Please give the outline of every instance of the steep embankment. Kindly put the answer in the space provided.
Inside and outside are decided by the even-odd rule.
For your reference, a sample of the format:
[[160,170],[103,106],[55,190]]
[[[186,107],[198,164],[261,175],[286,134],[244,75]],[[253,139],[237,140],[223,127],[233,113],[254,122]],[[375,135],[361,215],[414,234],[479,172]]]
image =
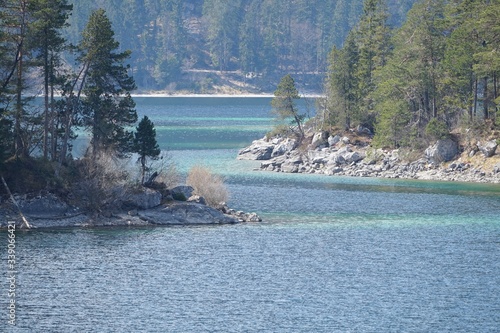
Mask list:
[[371,145],[371,137],[367,129],[359,128],[348,133],[330,135],[326,132],[309,133],[302,144],[298,148],[296,140],[288,138],[277,138],[256,140],[249,146],[239,151],[238,159],[262,160],[260,169],[267,171],[298,173],[309,173],[329,175],[370,177],[397,178],[448,181],[479,182],[500,183],[500,155],[496,154],[497,140],[477,140],[474,145],[458,143],[457,138],[440,140],[429,146],[423,153],[401,150],[374,149]]

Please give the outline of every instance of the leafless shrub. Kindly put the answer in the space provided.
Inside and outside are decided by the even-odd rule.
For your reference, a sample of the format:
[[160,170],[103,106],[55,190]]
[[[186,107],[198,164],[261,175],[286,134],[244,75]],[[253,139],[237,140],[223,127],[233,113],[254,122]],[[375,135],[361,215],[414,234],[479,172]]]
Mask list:
[[[173,188],[181,183],[181,176],[178,170],[176,164],[172,160],[171,156],[164,152],[157,160],[151,160],[146,169],[145,180],[145,185],[152,181],[158,184],[163,184],[167,188]],[[139,169],[133,176],[135,181],[138,185],[142,185],[140,183],[142,176]]]
[[194,188],[194,194],[204,197],[208,205],[213,207],[217,207],[228,200],[229,193],[224,183],[224,179],[219,175],[213,174],[208,168],[201,166],[195,166],[190,169],[187,178],[186,183]]
[[77,200],[77,204],[81,207],[93,213],[102,213],[113,208],[119,207],[126,198],[130,187],[130,176],[127,170],[128,160],[117,158],[113,153],[103,152],[94,157],[87,156],[78,161],[77,168],[80,177],[80,181],[76,182],[73,188],[73,197]]

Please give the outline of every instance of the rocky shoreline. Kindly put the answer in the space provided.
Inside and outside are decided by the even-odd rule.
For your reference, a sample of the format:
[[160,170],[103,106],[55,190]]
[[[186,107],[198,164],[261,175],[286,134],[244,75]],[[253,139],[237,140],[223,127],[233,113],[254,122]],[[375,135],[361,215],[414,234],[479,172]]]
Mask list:
[[[128,226],[161,226],[233,224],[245,222],[259,222],[263,220],[255,213],[247,213],[231,209],[224,204],[217,208],[206,205],[202,197],[192,195],[193,188],[186,186],[179,186],[171,190],[167,194],[145,187],[142,192],[131,195],[126,205],[131,209],[118,209],[98,214],[90,214],[77,207],[68,204],[52,193],[44,193],[36,196],[20,195],[15,195],[15,200],[18,205],[19,209],[8,199],[0,203],[0,229],[6,229],[9,223],[15,222],[16,226],[20,228],[23,224],[21,214],[26,218],[33,229],[48,228],[95,227]],[[175,200],[174,197],[182,199]]]
[[237,159],[262,160],[260,170],[278,172],[320,174],[334,176],[371,177],[413,179],[440,181],[449,181],[491,183],[500,183],[500,155],[496,154],[497,144],[496,140],[480,142],[469,148],[462,147],[456,142],[450,138],[438,141],[426,149],[424,153],[412,157],[409,162],[408,153],[397,149],[393,150],[377,149],[372,148],[369,130],[361,127],[351,131],[351,135],[330,134],[326,132],[309,133],[304,140],[305,144],[298,147],[295,139],[277,137],[269,139],[265,137],[255,141],[249,146],[239,151]]

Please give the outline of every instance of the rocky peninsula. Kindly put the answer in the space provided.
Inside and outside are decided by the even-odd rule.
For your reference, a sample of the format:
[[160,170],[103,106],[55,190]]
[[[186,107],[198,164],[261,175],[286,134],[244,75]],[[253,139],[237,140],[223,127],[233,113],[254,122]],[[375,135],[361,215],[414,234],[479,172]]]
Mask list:
[[101,227],[108,226],[154,226],[207,225],[232,224],[244,222],[258,222],[263,220],[256,214],[233,210],[223,203],[216,208],[207,205],[203,197],[193,195],[193,188],[189,186],[178,186],[168,190],[157,190],[145,187],[135,193],[128,195],[123,207],[97,214],[87,212],[78,207],[69,204],[56,195],[49,193],[40,193],[34,196],[26,194],[20,195],[14,195],[14,199],[10,198],[0,202],[0,229],[6,229],[9,223],[15,222],[20,228],[23,224],[23,217],[28,221],[31,228]]
[[332,176],[373,177],[429,180],[492,183],[500,183],[500,155],[496,152],[498,144],[497,140],[469,140],[465,143],[461,143],[459,139],[451,137],[433,142],[423,153],[397,149],[393,150],[385,149],[376,149],[371,146],[371,132],[362,126],[347,132],[339,133],[318,132],[308,131],[300,146],[295,138],[283,137],[263,138],[255,141],[249,146],[239,151],[237,159],[262,160],[260,170],[279,172],[320,174]]

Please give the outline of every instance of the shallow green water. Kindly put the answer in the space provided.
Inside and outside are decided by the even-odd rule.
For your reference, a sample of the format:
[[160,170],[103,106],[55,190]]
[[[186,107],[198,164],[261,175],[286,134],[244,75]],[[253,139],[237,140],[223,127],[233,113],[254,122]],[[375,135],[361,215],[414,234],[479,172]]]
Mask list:
[[[266,219],[264,223],[222,226],[34,231],[18,233],[17,244],[18,257],[17,332],[157,332],[499,332],[500,321],[500,185],[472,184],[288,174],[253,171],[258,161],[236,161],[237,150],[265,133],[270,128],[269,99],[213,98],[145,98],[137,100],[139,113],[148,115],[156,124],[162,149],[166,149],[184,174],[194,164],[203,164],[225,176],[231,193],[230,205],[238,209],[254,211]],[[0,241],[7,244],[5,232]],[[0,331],[8,325],[2,320]],[[0,305],[6,308],[4,296]]]

